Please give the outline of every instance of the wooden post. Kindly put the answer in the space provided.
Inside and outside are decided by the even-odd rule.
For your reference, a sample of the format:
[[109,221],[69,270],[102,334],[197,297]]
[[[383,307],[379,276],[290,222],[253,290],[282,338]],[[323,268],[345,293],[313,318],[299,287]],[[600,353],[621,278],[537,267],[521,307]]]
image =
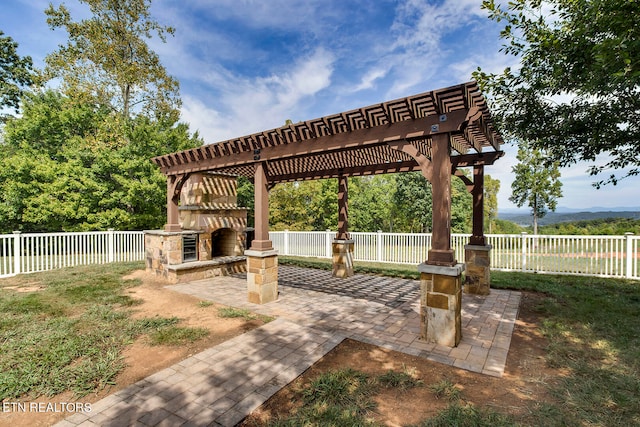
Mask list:
[[338,232],[335,239],[344,240],[349,240],[348,225],[348,180],[347,176],[341,175],[338,179]]
[[262,251],[273,250],[272,242],[269,240],[268,227],[268,182],[264,162],[260,162],[255,165],[254,181],[255,193],[255,236],[250,249],[257,251]]
[[484,233],[484,193],[483,195],[484,187],[484,165],[476,165],[473,172],[474,176],[472,193],[473,205],[473,216],[472,235],[470,239],[470,244],[482,246],[486,244]]
[[431,156],[432,170],[432,209],[433,213],[432,222],[432,246],[429,251],[427,264],[442,266],[454,266],[456,262],[453,251],[450,244],[451,234],[450,224],[451,220],[451,166],[449,140],[449,135],[445,133],[432,136]]

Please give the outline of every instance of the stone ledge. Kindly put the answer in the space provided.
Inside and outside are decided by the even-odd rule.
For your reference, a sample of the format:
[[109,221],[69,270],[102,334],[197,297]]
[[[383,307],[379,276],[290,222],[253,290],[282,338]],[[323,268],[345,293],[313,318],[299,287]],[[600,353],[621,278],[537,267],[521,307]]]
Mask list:
[[465,268],[465,264],[459,263],[454,266],[449,267],[445,266],[429,265],[431,264],[422,263],[418,265],[418,270],[420,273],[435,274],[447,276],[460,276]]
[[205,233],[205,231],[199,230],[185,230],[172,232],[168,232],[163,230],[146,230],[142,232],[146,235],[170,236],[181,235],[196,234],[200,234]]
[[464,245],[464,249],[467,250],[474,250],[485,251],[489,251],[494,247],[491,245]]
[[202,268],[221,265],[247,261],[245,256],[227,256],[225,257],[219,257],[211,260],[201,261],[195,261],[172,265],[168,265],[167,268],[169,270],[173,270],[178,271],[185,270]]
[[278,254],[278,251],[274,249],[263,251],[256,250],[252,250],[248,249],[249,250],[245,250],[244,255],[248,257],[266,258],[267,257],[274,256]]

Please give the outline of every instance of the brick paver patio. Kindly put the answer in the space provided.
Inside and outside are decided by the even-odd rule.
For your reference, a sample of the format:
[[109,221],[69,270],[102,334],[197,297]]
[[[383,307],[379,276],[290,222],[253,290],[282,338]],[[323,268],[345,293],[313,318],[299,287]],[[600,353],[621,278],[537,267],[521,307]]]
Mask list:
[[246,280],[242,277],[219,277],[168,287],[174,290],[234,307],[245,308],[257,313],[279,317],[275,321],[218,345],[144,379],[94,404],[90,413],[73,415],[56,426],[197,425],[234,426],[281,388],[294,379],[347,337],[468,370],[498,377],[503,374],[520,300],[520,293],[493,289],[489,296],[463,295],[463,336],[459,347],[451,348],[419,341],[418,291],[419,281],[358,275],[345,279],[333,279],[330,272],[287,266],[279,266],[279,297],[277,301],[262,305],[247,303]]

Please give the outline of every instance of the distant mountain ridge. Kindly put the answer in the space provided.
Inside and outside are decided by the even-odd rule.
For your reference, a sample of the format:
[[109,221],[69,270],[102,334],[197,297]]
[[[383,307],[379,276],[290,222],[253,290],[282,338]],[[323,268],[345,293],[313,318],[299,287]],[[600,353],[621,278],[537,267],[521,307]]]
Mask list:
[[[640,208],[614,208],[590,208],[587,210],[564,208],[560,208],[555,212],[550,212],[539,220],[539,225],[548,225],[557,223],[612,218],[621,218],[640,219]],[[499,211],[497,218],[510,221],[522,226],[528,226],[532,225],[532,218],[529,212],[525,210],[512,210],[505,209],[504,212]]]

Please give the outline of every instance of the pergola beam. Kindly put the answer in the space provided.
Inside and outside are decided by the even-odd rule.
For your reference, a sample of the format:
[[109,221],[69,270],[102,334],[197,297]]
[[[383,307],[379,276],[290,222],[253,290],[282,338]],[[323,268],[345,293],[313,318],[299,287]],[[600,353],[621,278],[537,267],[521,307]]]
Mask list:
[[[282,159],[300,157],[309,157],[314,155],[380,145],[392,142],[430,137],[434,135],[459,132],[465,123],[468,114],[468,110],[456,110],[444,116],[430,116],[393,123],[386,125],[317,137],[302,143],[293,143],[268,146],[260,149],[235,153],[231,154],[224,151],[228,144],[224,144],[220,147],[213,146],[213,150],[222,149],[222,155],[197,161],[188,159],[193,152],[203,150],[204,146],[183,152],[181,156],[163,156],[157,159],[165,175],[172,175],[225,168],[249,164],[263,160],[276,161]],[[172,165],[167,167],[163,159],[170,159]]]

